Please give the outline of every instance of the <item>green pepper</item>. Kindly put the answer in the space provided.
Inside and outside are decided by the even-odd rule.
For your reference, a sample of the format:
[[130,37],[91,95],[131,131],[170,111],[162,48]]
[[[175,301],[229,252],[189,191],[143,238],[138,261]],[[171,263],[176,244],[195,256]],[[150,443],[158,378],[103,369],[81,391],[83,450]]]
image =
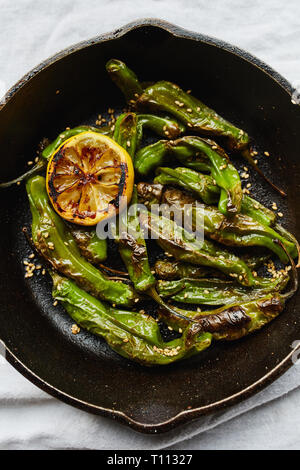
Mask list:
[[116,309],[104,304],[81,289],[70,280],[52,273],[53,281],[53,299],[60,301],[73,320],[83,328],[96,335],[103,337],[113,350],[124,357],[149,366],[154,365],[165,365],[196,354],[210,346],[211,342],[211,335],[206,333],[198,335],[186,347],[184,335],[180,338],[167,342],[163,342],[157,322],[151,317],[145,314]]
[[276,279],[264,278],[257,278],[259,284],[257,288],[253,289],[243,286],[238,285],[235,281],[215,278],[205,279],[197,279],[183,278],[179,280],[171,281],[159,281],[157,287],[158,293],[163,297],[169,297],[174,301],[185,303],[209,305],[225,305],[237,302],[244,302],[259,298],[271,292],[281,291],[286,287],[289,277],[286,273],[281,273]]
[[144,89],[133,71],[128,68],[123,62],[114,59],[109,61],[106,66],[107,71],[113,80],[121,90],[130,104],[134,104],[139,108],[148,108],[172,114],[185,124],[190,128],[204,133],[208,135],[225,137],[227,141],[230,150],[241,150],[248,147],[249,142],[249,138],[246,133],[218,115],[215,111],[211,109],[190,94],[186,93],[178,86],[170,82],[162,81],[156,83]]
[[72,225],[70,228],[70,231],[76,242],[83,257],[84,257],[93,264],[97,264],[101,263],[107,259],[107,243],[106,239],[101,239],[98,237],[94,228],[81,227]]
[[175,308],[175,310],[182,314],[187,318],[194,321],[192,324],[183,318],[178,318],[162,308],[159,311],[159,318],[176,331],[185,331],[187,344],[194,341],[194,337],[203,331],[210,332],[214,340],[235,340],[247,335],[261,328],[272,320],[281,313],[285,305],[286,295],[275,292],[254,300],[234,303],[214,310],[201,312],[197,311],[191,311]]
[[[213,141],[192,136],[185,137],[185,144],[188,144],[196,153],[198,152],[207,156],[211,164],[211,175],[221,189],[219,205],[219,210],[225,215],[231,215],[240,212],[242,199],[243,196],[239,174],[235,168],[231,163],[227,155],[222,148]],[[179,141],[175,141],[171,146],[181,142],[184,139],[179,139]]]
[[190,136],[183,137],[175,141],[161,140],[140,149],[137,153],[134,165],[136,170],[140,175],[145,176],[149,174],[159,166],[171,160],[171,156],[175,158],[186,166],[200,171],[211,172],[211,164],[207,156],[204,157],[199,155],[194,157],[197,152],[189,142]]
[[154,184],[174,184],[191,191],[200,197],[207,204],[214,204],[218,199],[221,191],[214,181],[212,177],[208,176],[185,167],[179,167],[175,169],[163,167],[157,168],[157,175],[154,180]]
[[190,264],[176,261],[158,260],[155,264],[155,271],[156,275],[159,279],[168,280],[173,280],[185,278],[199,279],[202,278],[222,276],[222,273],[208,267],[201,266],[197,266]]
[[[155,271],[156,275],[159,279],[168,280],[173,280],[185,278],[200,279],[198,278],[216,277],[220,278],[222,275],[222,273],[207,267],[197,266],[187,263],[170,261],[166,260],[158,260],[155,264]],[[240,258],[246,263],[250,270],[254,270],[258,268],[265,262],[270,258],[270,254],[260,253],[262,254],[252,255],[248,253],[240,255]]]
[[[170,184],[182,187],[184,189],[190,191],[207,203],[210,204],[217,202],[219,195],[219,188],[215,185],[212,177],[208,175],[204,175],[194,170],[186,168],[176,168],[174,169],[162,167],[157,169],[157,175],[153,182],[156,184]],[[276,219],[276,214],[252,198],[244,194],[241,205],[241,213],[249,216],[265,225],[272,225]]]
[[[131,280],[133,282],[134,286],[137,291],[145,292],[152,286],[155,284],[155,279],[151,272],[149,264],[146,245],[142,231],[139,222],[136,187],[134,187],[131,204],[128,210],[125,225],[123,227],[124,231],[119,231],[118,241],[119,245],[119,252],[125,264]],[[121,213],[120,218],[122,223],[123,218]]]
[[140,175],[145,176],[154,169],[164,163],[169,152],[169,144],[167,140],[161,140],[138,150],[136,155],[134,163],[134,168]]
[[192,235],[173,221],[163,216],[159,216],[152,212],[151,214],[141,210],[139,218],[143,228],[151,233],[152,238],[156,239],[160,247],[168,253],[174,256],[177,261],[184,261],[195,265],[206,266],[218,269],[227,275],[236,278],[239,283],[243,285],[250,286],[255,285],[256,282],[249,268],[240,258],[228,251],[220,248],[213,243],[207,240],[198,240],[192,237]]
[[138,139],[137,131],[138,121],[137,115],[134,113],[123,113],[118,117],[116,121],[114,130],[113,139],[127,151],[133,160],[135,155]]
[[192,228],[196,231],[197,221],[201,224],[200,229],[204,230],[205,235],[218,242],[230,246],[242,247],[251,246],[261,246],[267,248],[275,253],[280,258],[282,262],[287,262],[288,258],[283,248],[278,244],[278,240],[282,242],[286,249],[294,259],[297,255],[297,248],[294,242],[290,241],[283,237],[269,226],[266,226],[247,216],[242,214],[238,214],[228,220],[217,208],[210,206],[206,206],[202,204],[191,204],[191,197],[176,189],[164,191],[163,200],[164,201],[183,215],[187,215],[191,214]]
[[211,109],[190,94],[186,93],[176,85],[170,82],[165,81],[161,81],[150,86],[143,91],[136,101],[136,107],[139,109],[151,109],[172,114],[180,120],[192,130],[204,133],[210,136],[220,136],[225,138],[229,149],[239,151],[248,147],[249,143],[249,137],[246,133],[218,115],[215,111]]
[[76,283],[97,297],[119,305],[129,306],[132,305],[136,296],[131,287],[121,282],[115,282],[108,279],[96,268],[82,257],[75,241],[73,237],[62,220],[51,207],[46,190],[45,182],[45,178],[41,176],[36,176],[28,180],[26,184],[32,215],[32,235],[33,241],[38,251],[54,268],[68,277],[72,278]]
[[138,114],[138,123],[143,129],[146,128],[165,138],[171,139],[175,139],[186,130],[185,126],[181,123],[177,121],[173,118],[166,116],[158,116],[151,114]]
[[106,69],[109,75],[123,93],[127,101],[131,103],[141,94],[143,90],[134,72],[126,66],[126,64],[116,59],[110,59],[106,65]]

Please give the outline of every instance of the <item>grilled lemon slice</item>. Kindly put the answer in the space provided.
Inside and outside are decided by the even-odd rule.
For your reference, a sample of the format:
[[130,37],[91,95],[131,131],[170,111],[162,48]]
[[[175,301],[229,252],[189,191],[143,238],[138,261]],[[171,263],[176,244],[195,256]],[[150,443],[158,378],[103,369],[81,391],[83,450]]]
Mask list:
[[134,179],[134,171],[131,159],[128,153],[112,139],[104,135],[90,131],[88,131],[72,137],[63,143],[50,159],[47,169],[47,191],[54,208],[61,217],[76,224],[89,226],[97,223],[118,213],[125,203],[129,203],[132,194]]

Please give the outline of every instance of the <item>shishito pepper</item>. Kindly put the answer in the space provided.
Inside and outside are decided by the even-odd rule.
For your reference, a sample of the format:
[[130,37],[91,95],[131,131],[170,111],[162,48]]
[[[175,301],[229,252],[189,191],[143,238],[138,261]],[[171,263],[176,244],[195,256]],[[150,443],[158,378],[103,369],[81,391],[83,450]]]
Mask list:
[[233,281],[229,280],[214,278],[193,279],[187,278],[183,278],[179,280],[169,281],[159,281],[157,285],[158,293],[163,297],[168,297],[175,301],[185,303],[209,305],[227,305],[236,302],[244,302],[259,298],[272,292],[281,291],[286,287],[289,277],[286,273],[281,273],[276,279],[264,278],[257,279],[259,282],[258,288],[253,289],[242,286]]
[[120,145],[128,152],[132,159],[134,159],[135,154],[138,141],[137,127],[138,125],[138,116],[134,113],[123,113],[117,118],[114,131],[113,138],[116,142]]
[[136,296],[131,287],[121,282],[115,282],[108,279],[97,269],[84,258],[81,255],[75,240],[63,221],[52,208],[47,195],[45,183],[45,178],[41,176],[34,176],[26,182],[26,189],[28,194],[32,216],[32,235],[33,241],[39,253],[57,270],[68,277],[72,278],[77,284],[97,297],[118,305],[131,306]]
[[[170,261],[168,260],[158,260],[155,264],[155,271],[156,275],[159,279],[168,280],[179,280],[183,278],[189,278],[193,279],[217,277],[220,278],[222,273],[210,268],[201,266],[197,266],[187,263]],[[240,257],[247,265],[249,269],[254,270],[258,268],[271,257],[269,253],[263,253],[255,255],[247,253],[240,256]]]
[[185,126],[181,123],[177,121],[173,118],[166,116],[158,116],[151,114],[138,114],[138,122],[139,126],[142,130],[144,129],[148,129],[165,138],[171,139],[175,139],[186,130]]
[[[185,92],[178,86],[173,83],[165,81],[160,81],[147,87],[142,87],[134,73],[121,61],[114,60],[108,63],[107,69],[112,78],[123,92],[127,100],[132,105],[140,109],[151,109],[156,111],[165,112],[174,116],[184,123],[190,129],[201,133],[211,137],[218,136],[223,138],[229,150],[239,151],[243,156],[262,177],[277,191],[285,197],[286,193],[274,185],[263,173],[257,165],[251,154],[250,147],[250,140],[248,134],[220,116],[216,112],[194,97],[190,94]],[[110,68],[113,68],[114,73],[110,73]],[[110,63],[115,64],[111,67]]]
[[233,340],[238,339],[254,331],[259,329],[272,320],[282,312],[286,301],[294,295],[298,288],[298,277],[296,267],[291,257],[290,261],[292,268],[292,284],[289,291],[284,293],[278,292],[272,292],[257,299],[246,301],[235,302],[216,310],[206,311],[190,311],[181,309],[174,307],[173,308],[180,316],[173,314],[171,310],[160,308],[159,313],[159,317],[176,331],[180,331],[185,330],[186,338],[187,343],[203,331],[210,332],[216,340]]
[[218,115],[215,111],[211,109],[190,94],[186,93],[176,85],[170,82],[164,81],[160,81],[146,88],[136,101],[137,108],[144,109],[151,109],[172,114],[184,123],[192,130],[198,131],[210,136],[221,136],[225,138],[229,149],[239,151],[246,148],[249,143],[249,137],[246,133]]
[[[118,240],[119,248],[119,252],[129,274],[130,278],[133,283],[136,290],[144,292],[146,291],[155,284],[155,279],[152,273],[149,264],[146,245],[139,221],[136,188],[134,188],[131,204],[128,210],[125,224],[122,224],[123,231],[119,230]],[[121,224],[124,219],[121,213],[120,220]]]
[[[237,171],[230,161],[224,150],[213,141],[195,136],[189,136],[170,142],[161,141],[157,143],[140,150],[137,155],[135,166],[136,170],[142,175],[146,175],[157,166],[162,164],[168,154],[173,154],[185,164],[191,157],[191,152],[197,153],[205,156],[207,160],[201,161],[196,155],[197,161],[197,168],[204,171],[208,168],[215,183],[220,189],[219,210],[226,215],[231,215],[240,212],[243,195],[242,191],[240,178]],[[193,170],[186,169],[186,173]]]
[[71,233],[73,236],[77,244],[82,255],[93,264],[97,264],[101,263],[106,260],[107,256],[107,243],[106,239],[100,239],[97,234],[94,228],[88,229],[90,228],[72,225],[70,228]]
[[282,236],[270,227],[262,224],[248,216],[243,214],[238,214],[228,220],[216,207],[193,203],[190,196],[177,189],[169,189],[164,192],[163,201],[170,205],[183,214],[187,214],[191,213],[192,227],[195,231],[198,219],[204,232],[208,236],[212,239],[222,244],[239,247],[260,246],[267,248],[272,251],[280,258],[282,262],[287,262],[288,258],[283,248],[278,243],[279,239],[286,249],[294,259],[297,255],[297,247],[294,242],[290,241]]
[[[235,340],[247,335],[261,328],[272,320],[282,312],[287,298],[286,294],[282,294],[275,292],[266,295],[258,299],[243,302],[237,302],[214,310],[206,311],[189,311],[181,309],[174,309],[180,313],[185,315],[186,319],[174,316],[169,312],[160,307],[159,314],[160,319],[177,331],[185,330],[187,344],[195,339],[193,338],[203,331],[211,333],[214,340]],[[189,323],[192,319],[193,323]]]
[[184,91],[178,86],[170,82],[162,81],[156,83],[144,89],[143,88],[134,72],[127,67],[122,61],[113,59],[107,63],[106,68],[110,76],[124,94],[127,101],[141,109],[149,108],[157,111],[169,113],[176,117],[190,128],[208,135],[221,136],[226,138],[228,146],[231,150],[241,150],[247,147],[249,143],[249,137],[244,131],[238,128],[220,116],[213,110],[200,101]]
[[[116,240],[119,245],[119,252],[129,274],[131,280],[138,291],[146,291],[155,284],[155,279],[151,272],[149,264],[146,245],[139,222],[138,211],[138,204],[136,187],[134,187],[131,203],[126,213],[120,214],[119,223],[118,235],[116,235]],[[134,158],[137,141],[137,129],[138,117],[133,113],[128,113],[120,116],[117,120],[114,133],[114,138],[118,144],[122,146],[129,152],[132,159]]]
[[172,254],[177,261],[184,261],[195,265],[206,266],[218,269],[227,275],[235,277],[240,284],[248,286],[256,285],[256,282],[249,268],[240,258],[228,251],[220,248],[213,243],[207,240],[198,240],[183,228],[169,218],[144,211],[141,211],[139,217],[140,222],[144,229],[151,233],[151,237],[156,239],[161,248],[165,250],[167,253]]
[[[199,197],[206,203],[208,197],[211,201],[207,204],[212,204],[217,202],[219,197],[220,189],[215,185],[212,177],[208,175],[204,175],[192,169],[181,167],[173,169],[171,168],[163,167],[157,169],[157,175],[154,180],[154,183],[163,185],[170,184],[178,186],[190,192]],[[276,219],[276,214],[272,211],[264,206],[260,203],[247,195],[243,195],[241,206],[241,213],[249,216],[265,225],[273,225]]]
[[129,103],[137,99],[138,96],[143,92],[143,88],[139,82],[137,77],[133,71],[126,66],[126,64],[119,60],[115,59],[110,59],[106,65],[106,69],[109,75],[123,93],[126,99]]
[[180,338],[167,342],[163,341],[157,322],[151,317],[145,314],[117,309],[103,303],[78,287],[75,283],[52,272],[53,282],[53,298],[61,302],[67,312],[76,323],[93,334],[103,337],[113,350],[124,357],[149,366],[154,365],[165,365],[196,354],[210,346],[211,342],[211,334],[203,333],[194,337],[187,347],[185,335]]
[[207,204],[212,204],[218,201],[220,193],[220,189],[209,175],[205,175],[188,168],[183,167],[171,168],[161,167],[157,169],[157,175],[154,180],[154,184],[174,184],[192,192],[200,197]]

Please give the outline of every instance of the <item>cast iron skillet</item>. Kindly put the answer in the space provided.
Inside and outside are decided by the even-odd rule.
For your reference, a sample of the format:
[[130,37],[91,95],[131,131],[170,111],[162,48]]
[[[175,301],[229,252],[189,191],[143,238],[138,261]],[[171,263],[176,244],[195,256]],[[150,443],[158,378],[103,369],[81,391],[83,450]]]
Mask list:
[[[46,275],[25,280],[22,259],[30,251],[21,232],[21,226],[31,223],[24,187],[20,186],[1,192],[1,242],[0,337],[7,349],[7,359],[17,370],[42,389],[68,403],[87,411],[112,417],[139,431],[149,433],[168,431],[178,425],[246,398],[271,382],[291,365],[292,343],[300,337],[299,305],[300,293],[294,296],[281,316],[259,332],[239,341],[215,345],[197,357],[167,367],[145,368],[123,359],[109,349],[104,341],[85,332],[75,336],[71,334],[72,321],[61,307],[52,307],[51,284]],[[121,109],[124,105],[123,97],[105,73],[105,62],[111,58],[118,58],[128,63],[143,80],[169,79],[188,89],[218,112],[248,131],[262,151],[267,149],[271,155],[262,165],[272,180],[287,191],[288,197],[283,201],[257,176],[250,179],[255,185],[252,193],[265,203],[275,201],[284,214],[286,227],[300,239],[299,158],[300,108],[291,103],[292,88],[282,77],[252,56],[223,42],[181,29],[168,23],[151,19],[132,23],[122,28],[72,47],[47,60],[30,72],[8,92],[0,106],[1,182],[23,172],[28,160],[32,160],[39,141],[45,136],[53,138],[65,127],[94,122],[98,114],[110,107]]]

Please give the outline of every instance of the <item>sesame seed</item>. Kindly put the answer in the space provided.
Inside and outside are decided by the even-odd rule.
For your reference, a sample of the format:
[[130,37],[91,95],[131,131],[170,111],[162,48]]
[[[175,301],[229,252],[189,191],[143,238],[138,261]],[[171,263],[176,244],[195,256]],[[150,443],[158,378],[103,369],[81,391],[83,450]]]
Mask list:
[[72,334],[76,335],[80,332],[80,328],[77,324],[73,324],[71,328]]
[[266,156],[270,156],[269,152],[268,151],[264,151],[264,155]]
[[282,212],[278,212],[278,215],[279,217],[283,217],[283,213]]
[[53,303],[53,306],[57,306],[58,305],[58,301],[56,299]]

